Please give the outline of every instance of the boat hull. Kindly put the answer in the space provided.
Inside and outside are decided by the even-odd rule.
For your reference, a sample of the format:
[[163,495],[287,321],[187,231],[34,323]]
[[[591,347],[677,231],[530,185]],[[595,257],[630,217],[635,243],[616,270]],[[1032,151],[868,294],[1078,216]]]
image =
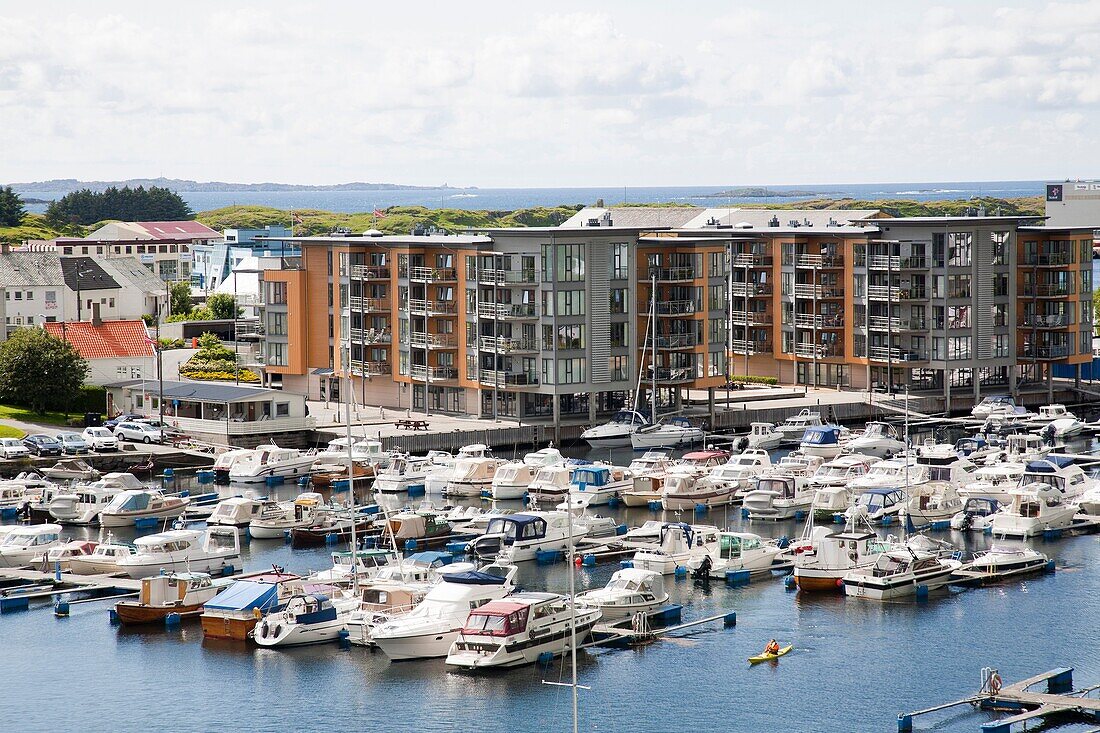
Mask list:
[[345,625],[344,619],[338,618],[334,620],[312,624],[288,624],[277,619],[264,619],[253,628],[252,638],[258,646],[273,648],[291,647],[333,642],[337,640]]
[[134,625],[160,623],[170,614],[177,613],[183,618],[191,618],[196,617],[202,612],[203,604],[167,606],[148,606],[136,602],[120,601],[115,606],[115,611],[119,622],[125,625]]
[[218,639],[246,641],[259,619],[252,615],[228,616],[219,614],[215,615],[205,612],[200,616],[201,626],[204,637]]
[[184,514],[188,507],[187,502],[170,509],[153,511],[131,512],[116,514],[101,513],[99,517],[101,526],[109,528],[132,527],[136,521],[146,519],[167,520],[176,518]]
[[671,511],[682,511],[691,510],[700,505],[711,507],[728,505],[735,502],[735,491],[730,489],[720,491],[695,494],[677,495],[664,495],[661,500],[663,509]]
[[652,501],[661,501],[663,495],[659,492],[635,492],[630,491],[622,493],[620,498],[625,506],[630,507],[646,507]]
[[427,658],[439,658],[446,657],[451,647],[458,636],[459,628],[454,628],[401,637],[386,637],[380,638],[376,635],[373,639],[374,644],[392,660],[397,661]]
[[918,586],[923,586],[930,591],[945,586],[949,583],[951,576],[959,567],[958,562],[943,567],[935,572],[897,582],[889,582],[889,579],[880,579],[876,578],[863,581],[844,580],[844,591],[847,596],[875,600],[881,600],[916,595]]
[[164,572],[206,572],[216,574],[229,566],[239,565],[240,554],[221,554],[211,557],[197,557],[164,560],[148,559],[126,558],[117,564],[117,569],[132,578],[139,579],[150,577]]
[[[483,669],[516,667],[536,662],[542,654],[549,653],[553,656],[558,656],[570,650],[570,641],[573,635],[570,628],[566,627],[549,635],[541,641],[528,640],[513,642],[505,645],[487,644],[478,644],[474,642],[456,642],[456,646],[460,643],[482,648],[452,650],[447,656],[446,664],[467,671]],[[577,644],[582,644],[587,640],[599,615],[583,622],[578,619],[575,632]],[[493,651],[487,647],[497,647]]]

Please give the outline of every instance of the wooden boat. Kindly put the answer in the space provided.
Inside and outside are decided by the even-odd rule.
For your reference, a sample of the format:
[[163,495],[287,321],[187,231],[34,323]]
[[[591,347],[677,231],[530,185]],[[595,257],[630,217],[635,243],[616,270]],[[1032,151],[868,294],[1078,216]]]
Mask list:
[[794,645],[788,645],[783,647],[776,653],[772,654],[766,653],[754,656],[748,658],[749,663],[752,665],[767,661],[772,661],[776,660],[780,657],[785,655],[791,651]]
[[141,624],[162,622],[170,613],[176,613],[185,618],[199,615],[205,603],[216,595],[222,589],[215,587],[209,574],[188,572],[159,575],[143,579],[138,600],[121,600],[115,606],[115,612],[121,624]]
[[278,610],[294,595],[303,590],[300,575],[272,572],[235,582],[205,604],[200,617],[204,637],[245,641],[264,613]]
[[[351,539],[352,531],[352,520],[345,515],[338,517],[330,515],[325,517],[319,522],[308,527],[298,527],[291,529],[291,544],[292,548],[316,547],[325,545],[329,540],[329,535],[336,535],[332,542],[346,542]],[[378,537],[382,529],[374,526],[375,516],[363,516],[355,521],[355,532],[358,538],[364,538],[368,536]]]
[[[337,469],[314,471],[310,475],[313,486],[320,489],[329,488],[336,481],[346,480],[348,472],[346,466]],[[356,480],[363,479],[374,479],[377,470],[375,465],[354,463],[353,476]],[[361,486],[357,482],[357,489]]]

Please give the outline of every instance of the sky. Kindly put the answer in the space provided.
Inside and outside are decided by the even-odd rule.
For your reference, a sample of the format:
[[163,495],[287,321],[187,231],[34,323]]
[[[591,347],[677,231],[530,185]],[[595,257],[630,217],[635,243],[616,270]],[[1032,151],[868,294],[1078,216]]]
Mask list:
[[104,180],[155,176],[240,182],[332,183],[358,181],[491,187],[642,186],[1061,179],[1100,177],[1100,2],[843,2],[476,2],[207,2],[57,2],[0,4],[0,180],[10,182],[65,178]]

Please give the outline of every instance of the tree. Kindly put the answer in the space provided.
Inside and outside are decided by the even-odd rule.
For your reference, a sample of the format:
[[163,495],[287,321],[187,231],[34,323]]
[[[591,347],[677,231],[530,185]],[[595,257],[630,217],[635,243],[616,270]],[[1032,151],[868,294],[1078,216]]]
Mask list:
[[78,396],[89,371],[88,364],[70,343],[54,337],[41,328],[22,328],[16,330],[0,347],[0,398],[13,404],[25,406],[41,414],[51,409],[67,410]]
[[191,290],[190,283],[186,281],[180,281],[172,284],[170,288],[169,297],[169,314],[175,316],[189,314],[192,309]]
[[213,319],[231,319],[239,317],[244,310],[236,306],[235,298],[232,295],[224,293],[219,293],[208,296],[206,306],[211,313]]
[[194,213],[180,195],[166,188],[156,187],[119,188],[112,186],[101,192],[84,189],[72,192],[49,204],[46,213],[46,221],[56,227],[74,224],[87,225],[109,219],[129,221],[165,221],[194,219]]
[[9,185],[0,189],[0,226],[18,226],[21,224],[26,212],[21,198]]

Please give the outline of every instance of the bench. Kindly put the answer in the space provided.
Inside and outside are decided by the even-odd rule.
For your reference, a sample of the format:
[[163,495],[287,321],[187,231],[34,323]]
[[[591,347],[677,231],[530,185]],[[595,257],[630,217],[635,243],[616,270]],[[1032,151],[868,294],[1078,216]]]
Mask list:
[[420,430],[427,431],[429,428],[427,420],[422,420],[402,419],[404,420],[399,420],[394,423],[395,427],[410,430]]

